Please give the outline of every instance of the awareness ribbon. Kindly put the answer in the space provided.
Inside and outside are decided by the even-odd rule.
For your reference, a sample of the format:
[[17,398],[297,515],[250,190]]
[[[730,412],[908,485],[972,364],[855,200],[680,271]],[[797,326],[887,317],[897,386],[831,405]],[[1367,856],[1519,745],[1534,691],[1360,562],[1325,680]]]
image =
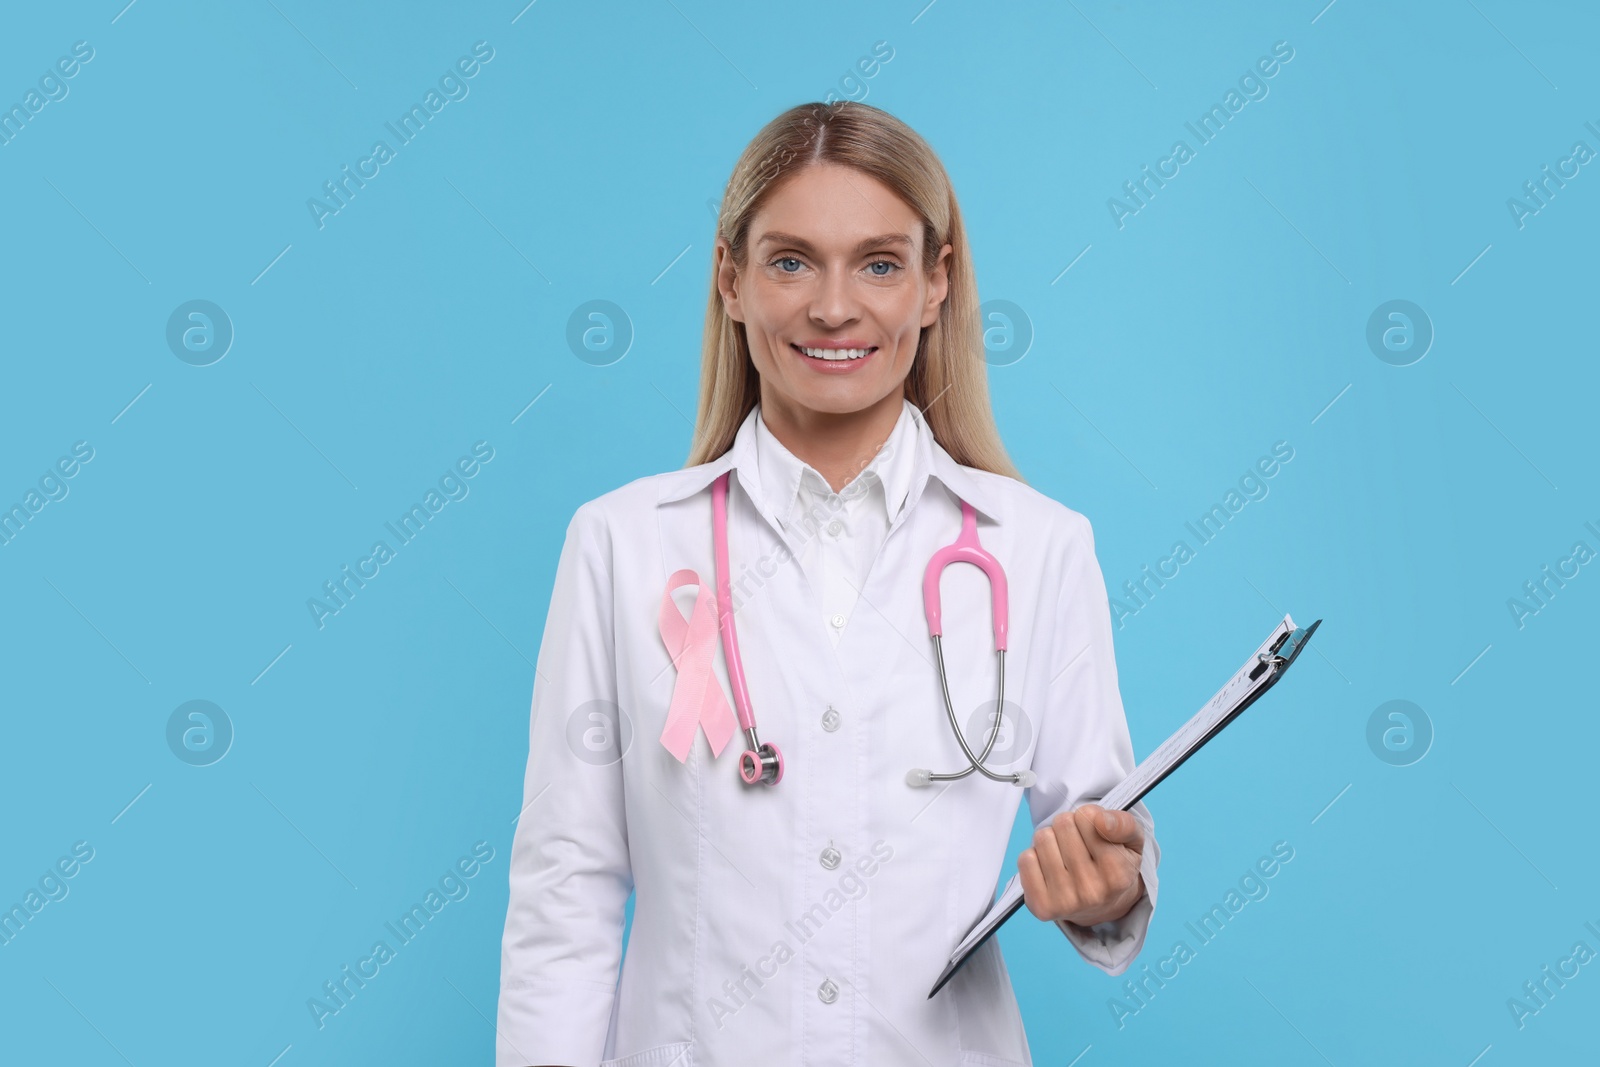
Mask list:
[[[681,763],[686,760],[694,738],[697,724],[703,727],[714,756],[719,755],[736,731],[735,716],[713,673],[713,659],[717,633],[717,620],[714,594],[691,568],[672,573],[663,596],[659,617],[659,632],[678,671],[661,742]],[[696,595],[687,623],[672,598],[672,591],[685,585],[695,585]]]

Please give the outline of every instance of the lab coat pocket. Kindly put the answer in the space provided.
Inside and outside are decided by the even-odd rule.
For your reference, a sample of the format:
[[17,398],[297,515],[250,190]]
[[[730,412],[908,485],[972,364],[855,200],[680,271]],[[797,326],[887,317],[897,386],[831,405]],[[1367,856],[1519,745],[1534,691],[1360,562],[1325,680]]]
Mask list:
[[1017,1061],[988,1054],[966,1050],[961,1050],[959,1056],[960,1067],[1028,1067],[1024,1063]]
[[688,1055],[691,1047],[689,1042],[677,1042],[658,1046],[621,1058],[601,1061],[599,1067],[692,1067],[693,1061]]

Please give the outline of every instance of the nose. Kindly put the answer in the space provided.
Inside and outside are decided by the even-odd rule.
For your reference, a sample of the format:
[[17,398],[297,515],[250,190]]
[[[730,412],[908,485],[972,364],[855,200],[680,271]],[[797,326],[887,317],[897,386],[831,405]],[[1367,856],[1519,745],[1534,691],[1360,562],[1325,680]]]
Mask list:
[[830,267],[822,273],[822,277],[813,294],[809,311],[810,318],[821,327],[836,329],[858,318],[858,303],[848,270],[842,267]]

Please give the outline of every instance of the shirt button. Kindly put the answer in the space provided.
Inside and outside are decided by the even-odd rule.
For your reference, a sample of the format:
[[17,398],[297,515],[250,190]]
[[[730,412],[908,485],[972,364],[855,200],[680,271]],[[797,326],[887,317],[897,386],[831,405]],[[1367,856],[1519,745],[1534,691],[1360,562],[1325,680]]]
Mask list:
[[830,840],[829,846],[822,851],[819,858],[821,864],[825,869],[832,870],[838,867],[841,860],[841,853],[835,848]]
[[838,537],[841,533],[843,529],[843,525],[839,521],[835,520],[830,522],[827,528],[828,533],[834,537]]
[[841,629],[845,626],[846,618],[842,613],[836,613],[831,617],[830,622],[835,629]]
[[825,978],[818,989],[818,995],[820,1000],[825,1004],[832,1004],[838,999],[838,988],[831,980]]
[[824,730],[828,732],[833,732],[838,729],[841,721],[841,717],[837,710],[830,705],[824,713],[821,719],[821,723]]

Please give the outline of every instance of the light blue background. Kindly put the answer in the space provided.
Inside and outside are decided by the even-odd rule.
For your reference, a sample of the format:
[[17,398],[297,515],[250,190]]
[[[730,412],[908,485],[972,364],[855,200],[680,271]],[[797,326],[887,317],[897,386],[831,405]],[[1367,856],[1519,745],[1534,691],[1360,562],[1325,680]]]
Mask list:
[[[894,48],[864,97],[909,121],[942,155],[962,202],[984,299],[1014,301],[1035,331],[1029,353],[989,374],[1000,430],[1029,483],[1088,516],[1113,595],[1281,440],[1295,458],[1116,635],[1123,700],[1140,755],[1197,708],[1283,614],[1327,621],[1288,680],[1150,798],[1163,852],[1159,906],[1142,962],[1154,962],[1278,840],[1296,850],[1271,887],[1119,1030],[1107,1003],[1122,988],[1025,915],[1000,934],[1040,1065],[1168,1062],[1534,1064],[1593,1056],[1600,965],[1590,964],[1519,1031],[1505,1003],[1600,924],[1600,874],[1593,843],[1595,567],[1586,567],[1520,630],[1506,602],[1600,523],[1595,467],[1594,254],[1600,173],[1590,164],[1520,229],[1505,203],[1600,123],[1592,6],[1479,0],[1418,4],[990,5],[961,0],[761,6],[701,0],[323,6],[295,0],[218,5],[115,0],[17,8],[0,37],[0,103],[11,104],[80,39],[95,56],[0,153],[4,414],[0,427],[0,503],[9,508],[80,439],[95,456],[0,554],[4,678],[0,904],[18,900],[78,840],[96,855],[0,954],[0,1057],[9,1062],[302,1065],[490,1062],[509,842],[520,796],[534,660],[563,531],[577,505],[630,479],[680,466],[689,446],[715,201],[745,141],[784,107],[825,96],[880,39]],[[305,1004],[480,839],[496,858],[349,1006],[318,1031]],[[480,439],[495,457],[349,606],[319,631],[305,604]],[[305,204],[480,39],[495,58],[322,230]],[[1106,205],[1280,40],[1295,57],[1120,230]],[[224,307],[237,334],[221,362],[191,367],[166,347],[167,317],[192,298]],[[193,698],[220,704],[237,733],[221,762],[193,768],[167,748],[167,717]],[[1367,317],[1392,298],[1420,304],[1437,334],[1421,362],[1392,367],[1366,346]],[[577,358],[564,339],[572,310],[597,298],[623,307],[636,335],[624,359],[600,368]],[[1367,718],[1392,698],[1418,703],[1436,734],[1420,762],[1392,767],[1367,746]]]

